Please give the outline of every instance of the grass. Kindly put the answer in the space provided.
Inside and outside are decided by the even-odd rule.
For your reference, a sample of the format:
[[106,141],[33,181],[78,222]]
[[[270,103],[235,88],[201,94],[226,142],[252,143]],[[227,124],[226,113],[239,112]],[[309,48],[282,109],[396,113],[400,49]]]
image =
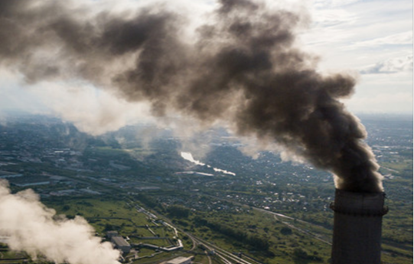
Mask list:
[[[150,251],[146,249],[140,249],[140,251],[138,254],[141,259],[131,262],[134,264],[148,264],[159,263],[163,261],[169,260],[180,256],[187,257],[191,256],[190,254],[183,252],[178,251],[174,252],[155,252],[152,250]],[[148,257],[146,258],[141,258],[143,257]]]
[[164,237],[168,235],[172,238],[173,234],[164,229],[164,227],[156,226],[148,220],[146,215],[137,211],[135,208],[131,208],[125,201],[103,198],[95,198],[73,197],[72,198],[48,200],[45,201],[48,207],[54,208],[59,214],[63,214],[69,217],[74,217],[75,215],[79,215],[87,219],[89,223],[93,226],[98,233],[103,233],[109,228],[117,231],[122,235],[130,235],[132,234],[147,237],[155,236],[144,226],[148,225],[157,235]]
[[168,240],[164,239],[136,239],[133,241],[138,241],[138,243],[149,244],[161,247],[166,247],[175,246],[175,245],[170,243]]
[[143,237],[153,237],[154,235],[146,228],[137,228],[136,231],[137,229],[137,234]]
[[[306,254],[309,256],[316,256],[321,257],[325,262],[330,256],[330,246],[310,236],[305,235],[297,230],[293,229],[291,234],[287,235],[282,234],[280,230],[287,225],[278,220],[271,215],[255,211],[249,213],[230,216],[218,214],[207,216],[208,221],[221,222],[225,222],[230,226],[234,228],[240,228],[246,231],[250,235],[265,237],[270,243],[269,251],[274,255],[273,257],[265,256],[270,253],[263,252],[247,247],[238,241],[229,237],[222,235],[204,227],[197,228],[193,233],[197,236],[203,237],[208,241],[213,242],[218,246],[230,252],[237,252],[241,251],[258,259],[266,260],[269,264],[274,263],[294,263],[293,253],[296,248],[306,248]],[[295,223],[295,226],[302,228],[312,228],[308,225]],[[321,263],[320,261],[316,261],[306,260],[306,263]],[[320,229],[322,227],[315,227]]]
[[[186,229],[194,235],[214,243],[218,246],[230,252],[243,252],[270,264],[277,263],[326,263],[330,257],[331,246],[319,240],[312,236],[291,228],[291,234],[283,234],[282,229],[291,225],[315,234],[320,234],[322,238],[329,241],[332,233],[330,229],[323,226],[323,222],[332,222],[331,212],[317,213],[306,213],[306,219],[321,225],[309,224],[283,218],[276,218],[270,214],[253,210],[248,212],[199,212],[193,213],[189,218],[176,221],[176,223],[184,223]],[[152,233],[144,226],[149,225],[152,230],[161,237],[171,237],[175,236],[170,229],[162,226],[156,226],[148,220],[146,215],[138,212],[124,201],[111,198],[96,197],[90,198],[74,197],[47,201],[47,205],[56,209],[58,213],[64,213],[72,216],[78,214],[86,217],[99,233],[103,233],[108,226],[112,227],[123,235],[136,234],[145,237],[153,237]],[[384,237],[397,237],[407,241],[406,248],[401,248],[401,243],[384,242],[382,258],[385,263],[394,263],[399,264],[412,263],[412,223],[407,222],[406,216],[395,214],[389,219],[384,216]],[[250,235],[266,238],[270,242],[269,252],[260,252],[244,244],[237,240],[217,232],[205,226],[196,226],[192,220],[197,214],[210,222],[224,223],[235,230],[239,229]],[[180,255],[182,252],[167,253],[141,248],[139,257],[156,254],[152,257],[138,260],[132,263],[154,263]],[[131,243],[146,243],[161,246],[171,246],[170,242],[166,240],[144,240],[131,237]],[[308,257],[319,256],[323,261],[313,261],[309,259],[301,259],[295,258],[295,249],[303,249]],[[208,257],[199,255],[195,259],[201,263],[208,263]],[[191,239],[183,240],[186,250],[192,247]],[[270,251],[274,256],[267,255]],[[301,217],[299,212],[296,217]]]
[[103,147],[96,147],[92,150],[96,153],[94,153],[96,156],[111,157],[118,155],[125,155],[126,153],[127,152],[121,149],[115,149],[111,147],[107,146]]
[[193,262],[193,263],[208,264],[209,264],[209,261],[207,256],[205,255],[195,255]]
[[125,149],[124,151],[130,154],[130,155],[138,160],[142,160],[146,157],[155,153],[156,153],[155,151],[144,148],[135,148],[131,149]]
[[[65,199],[58,198],[53,200],[51,199],[45,201],[48,207],[54,208],[59,214],[63,213],[71,217],[75,215],[84,216],[95,229],[103,237],[108,229],[117,231],[122,235],[127,236],[132,235],[136,235],[144,237],[151,237],[155,236],[147,229],[146,225],[158,235],[161,237],[167,237],[172,238],[174,235],[172,230],[161,225],[157,226],[152,223],[145,214],[139,212],[132,206],[125,201],[106,197],[91,198],[79,197],[73,197],[69,198],[65,197]],[[140,258],[144,256],[151,257],[135,261],[133,263],[155,263],[159,260],[172,258],[183,254],[160,252],[156,252],[155,250],[142,248],[138,254]],[[170,243],[170,240],[164,239],[142,239],[130,236],[130,243],[135,244],[143,243],[146,244],[151,244],[162,247],[176,246]]]
[[382,252],[381,259],[383,263],[404,264],[413,262],[413,258],[412,253],[410,254],[405,250],[400,250],[402,249],[398,248],[385,244],[383,244],[382,247],[383,251]]
[[23,263],[23,260],[20,258],[27,258],[28,255],[26,253],[22,252],[7,251],[7,247],[6,247],[2,245],[2,249],[0,252],[0,264],[7,263],[7,264],[18,263]]
[[[398,174],[402,174],[404,170],[410,169],[411,170],[412,170],[413,162],[412,160],[404,159],[399,159],[398,162],[381,162],[381,164],[380,164],[382,169],[392,173],[393,174],[392,172],[397,171],[398,171]],[[390,168],[391,170],[391,171],[389,170]]]

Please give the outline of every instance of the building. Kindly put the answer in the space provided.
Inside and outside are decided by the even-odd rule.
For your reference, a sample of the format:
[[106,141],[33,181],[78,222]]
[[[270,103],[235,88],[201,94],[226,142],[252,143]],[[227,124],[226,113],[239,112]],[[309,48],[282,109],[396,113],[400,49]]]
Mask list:
[[170,260],[164,262],[159,263],[161,264],[192,264],[192,262],[193,264],[192,259],[195,257],[193,256],[189,257],[178,257],[171,260]]
[[116,248],[122,251],[122,253],[129,253],[131,249],[131,247],[130,245],[123,237],[119,236],[115,236],[111,238],[111,242],[115,244],[115,248]]
[[121,236],[119,235],[117,231],[110,231],[108,232],[107,233],[107,237],[110,238],[115,247],[116,248],[122,251],[122,253],[129,253],[131,249],[131,247],[129,243]]
[[118,232],[116,231],[108,231],[107,233],[107,237],[110,239],[115,236],[119,236]]

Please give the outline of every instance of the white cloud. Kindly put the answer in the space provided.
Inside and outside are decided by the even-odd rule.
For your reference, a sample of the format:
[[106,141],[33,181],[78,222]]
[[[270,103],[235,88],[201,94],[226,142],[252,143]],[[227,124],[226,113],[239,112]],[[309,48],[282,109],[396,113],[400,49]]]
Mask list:
[[314,0],[312,1],[315,8],[322,8],[335,7],[344,6],[358,2],[359,0]]
[[356,48],[363,47],[374,48],[378,46],[389,45],[412,45],[412,31],[405,31],[407,32],[403,32],[386,36],[384,37],[376,38],[362,41],[356,42],[347,47],[349,48]]
[[361,69],[360,73],[365,74],[386,74],[400,72],[412,72],[413,68],[413,58],[412,54],[407,56],[390,59],[385,61],[381,61],[374,64]]
[[327,10],[319,10],[315,11],[314,20],[317,26],[325,27],[336,26],[340,25],[341,24],[351,24],[355,23],[356,18],[355,14],[343,9],[331,9]]
[[412,113],[413,101],[412,78],[413,76],[412,71],[401,71],[390,74],[364,74],[360,76],[360,81],[355,88],[356,91],[353,97],[349,99],[343,100],[347,107],[353,112],[384,113]]
[[[310,30],[302,35],[301,38],[307,48],[315,52],[323,55],[327,53],[332,53],[333,55],[329,54],[337,64],[347,60],[354,60],[353,54],[349,54],[351,48],[355,55],[362,51],[366,52],[385,53],[395,52],[395,49],[401,49],[401,46],[385,47],[383,45],[408,45],[412,43],[412,5],[411,1],[405,0],[388,1],[378,0],[374,1],[357,1],[350,5],[339,6],[334,8],[330,6],[323,8],[312,8],[312,19],[314,22]],[[373,51],[373,45],[379,49]],[[337,58],[343,56],[343,60]]]
[[321,59],[319,66],[320,71],[328,71],[356,70],[363,74],[355,88],[356,92],[351,99],[344,102],[351,111],[364,112],[390,112],[397,113],[401,112],[408,113],[412,112],[412,28],[412,1],[404,0],[387,1],[383,0],[361,1],[345,1],[313,0],[312,18],[314,22],[310,31],[301,35],[301,40],[304,44],[306,50],[320,55]]

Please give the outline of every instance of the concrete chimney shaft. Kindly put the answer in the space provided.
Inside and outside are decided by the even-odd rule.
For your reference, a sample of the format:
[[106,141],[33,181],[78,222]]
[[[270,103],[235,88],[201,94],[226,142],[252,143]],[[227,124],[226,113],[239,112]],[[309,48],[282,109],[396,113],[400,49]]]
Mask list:
[[333,244],[332,247],[332,264],[380,264],[381,256],[381,242],[382,216],[388,212],[388,208],[384,207],[384,203],[385,193],[361,193],[338,190],[338,188],[335,193],[335,201],[331,204],[331,208],[334,212]]

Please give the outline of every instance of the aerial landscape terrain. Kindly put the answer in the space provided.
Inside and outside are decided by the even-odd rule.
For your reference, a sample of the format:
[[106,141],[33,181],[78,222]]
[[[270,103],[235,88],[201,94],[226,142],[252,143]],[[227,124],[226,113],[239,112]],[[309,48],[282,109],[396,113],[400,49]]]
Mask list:
[[[252,157],[242,152],[243,144],[238,138],[219,127],[194,136],[192,142],[183,142],[169,130],[143,123],[99,136],[92,136],[78,131],[72,124],[53,117],[21,114],[8,116],[0,126],[0,177],[8,181],[13,195],[29,188],[39,195],[41,204],[56,211],[55,221],[69,221],[82,217],[93,227],[96,237],[112,242],[123,253],[119,260],[128,263],[158,263],[179,257],[190,258],[196,263],[329,263],[331,253],[333,213],[330,207],[335,191],[332,175],[307,164],[282,160],[278,153],[263,151]],[[383,217],[382,252],[382,263],[412,263],[413,167],[412,117],[397,115],[360,115],[361,120],[368,133],[367,143],[371,146],[381,167],[380,172],[384,177],[384,185],[389,212]],[[5,244],[1,244],[0,263],[50,263],[38,253],[36,258],[26,252],[12,250]],[[2,243],[7,242],[7,236],[2,236]],[[204,150],[197,153],[195,147]]]
[[0,0],[0,264],[34,263],[39,264],[300,264],[321,263],[344,264],[413,264],[413,108],[412,1],[404,0],[280,0],[65,0]]

